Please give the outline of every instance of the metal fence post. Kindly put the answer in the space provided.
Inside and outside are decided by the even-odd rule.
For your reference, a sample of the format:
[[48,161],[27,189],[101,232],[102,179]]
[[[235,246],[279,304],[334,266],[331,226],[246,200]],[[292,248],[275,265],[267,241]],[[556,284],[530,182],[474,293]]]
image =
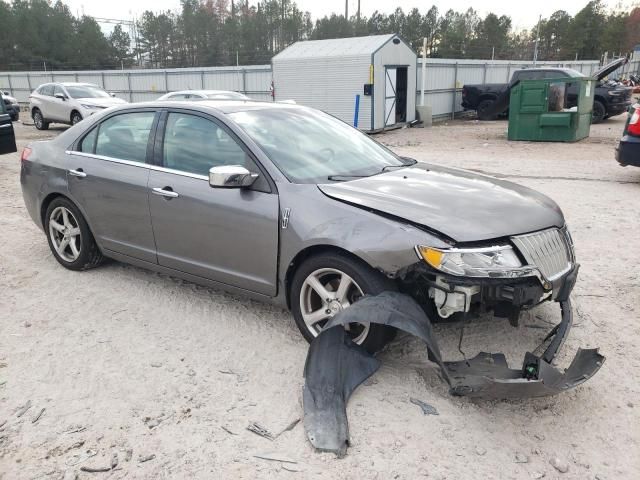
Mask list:
[[131,87],[131,73],[129,72],[127,72],[127,81],[129,97],[129,101],[132,102],[133,102],[133,93]]
[[243,67],[242,72],[242,93],[245,94],[246,94],[246,71]]
[[10,92],[11,92],[11,95],[15,97],[13,90],[11,79],[11,75],[7,74],[8,83]]
[[31,81],[30,74],[31,73],[27,72],[27,80],[28,86],[30,91],[32,91],[32,86]]
[[205,74],[204,70],[202,70],[200,71],[201,83],[201,89],[205,90]]
[[101,80],[103,89],[106,89],[105,78],[105,76],[104,72],[101,72]]
[[488,65],[485,61],[484,65],[483,76],[483,84],[486,84],[487,71]]
[[511,65],[509,62],[507,65],[507,70],[506,83],[509,83],[511,76],[511,71],[510,73]]
[[452,99],[452,108],[451,117],[452,121],[455,118],[457,90],[458,68],[458,62],[455,62],[454,77],[454,83]]
[[168,73],[166,69],[164,72],[165,89],[165,93],[167,93],[169,92],[168,85]]

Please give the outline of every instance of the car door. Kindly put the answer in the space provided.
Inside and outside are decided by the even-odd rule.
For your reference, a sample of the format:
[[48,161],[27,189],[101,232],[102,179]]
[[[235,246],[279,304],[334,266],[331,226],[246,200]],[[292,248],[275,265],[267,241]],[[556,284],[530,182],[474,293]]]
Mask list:
[[[66,122],[70,122],[70,103],[67,95],[62,86],[56,84],[53,88],[53,95],[48,99],[50,103],[48,111],[49,113],[48,119],[56,120]],[[56,95],[63,95],[65,99],[56,97]]]
[[104,249],[151,263],[156,263],[156,252],[149,212],[148,197],[149,159],[151,154],[152,137],[157,123],[156,112],[153,108],[131,112],[117,113],[103,120],[84,135],[69,154],[68,184],[70,193],[83,211],[98,243]]
[[37,89],[35,94],[32,95],[32,104],[39,108],[45,120],[50,120],[52,111],[51,109],[53,104],[52,100],[53,96],[54,86],[53,84],[45,84]]
[[0,100],[0,155],[3,154],[12,153],[17,151],[15,139],[15,135],[10,115],[6,113],[6,108],[3,101]]
[[[158,134],[155,153],[164,168],[150,171],[149,186],[149,204],[159,264],[176,270],[266,295],[276,295],[276,285],[278,249],[278,197],[248,150],[223,124],[213,118],[182,111],[170,111],[162,123],[163,135]],[[208,172],[211,167],[223,165],[241,165],[261,175],[252,187],[246,189],[228,188],[213,188],[209,185]]]

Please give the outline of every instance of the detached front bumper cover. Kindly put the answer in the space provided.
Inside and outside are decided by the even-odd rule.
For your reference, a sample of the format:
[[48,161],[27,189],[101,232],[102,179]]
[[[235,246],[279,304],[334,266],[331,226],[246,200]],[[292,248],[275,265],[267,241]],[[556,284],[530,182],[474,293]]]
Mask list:
[[349,397],[358,386],[379,368],[379,361],[350,340],[344,329],[333,327],[354,323],[373,323],[391,326],[420,338],[426,345],[428,358],[440,367],[442,378],[449,384],[452,395],[497,399],[533,397],[554,395],[584,383],[600,369],[605,359],[596,349],[579,350],[569,367],[563,373],[550,364],[564,342],[572,323],[571,303],[566,297],[560,303],[563,320],[547,335],[548,347],[540,356],[526,352],[521,370],[510,369],[503,354],[481,353],[469,360],[454,362],[443,362],[431,323],[421,307],[409,296],[394,292],[384,292],[379,295],[364,298],[331,319],[310,346],[304,370],[305,382],[303,396],[305,430],[310,441],[318,450],[334,452],[339,456],[345,455],[349,440],[346,406]]

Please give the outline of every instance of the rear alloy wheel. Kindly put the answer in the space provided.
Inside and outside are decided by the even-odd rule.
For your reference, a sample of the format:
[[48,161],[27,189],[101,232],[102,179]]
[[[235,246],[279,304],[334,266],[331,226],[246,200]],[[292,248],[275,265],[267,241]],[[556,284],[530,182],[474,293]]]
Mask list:
[[49,127],[49,122],[46,122],[40,110],[39,109],[35,109],[33,113],[33,119],[35,126],[38,130],[47,130]]
[[606,113],[606,109],[602,102],[595,100],[593,105],[592,116],[592,124],[596,124],[601,123],[605,119]]
[[[328,320],[367,294],[375,295],[387,290],[395,290],[395,285],[380,273],[367,265],[341,254],[325,254],[310,258],[301,265],[294,275],[291,288],[291,296],[292,312],[297,325],[305,339],[310,342],[320,333]],[[344,327],[351,339],[373,353],[381,349],[392,338],[395,331],[382,325],[363,323],[353,323]]]
[[76,111],[73,111],[71,117],[71,123],[72,125],[76,125],[78,123],[83,119],[80,113]]
[[53,200],[47,209],[45,216],[45,230],[50,248],[57,261],[66,268],[73,270],[85,270],[97,266],[103,259],[102,255],[98,248],[86,222],[77,207],[70,201],[62,196]]

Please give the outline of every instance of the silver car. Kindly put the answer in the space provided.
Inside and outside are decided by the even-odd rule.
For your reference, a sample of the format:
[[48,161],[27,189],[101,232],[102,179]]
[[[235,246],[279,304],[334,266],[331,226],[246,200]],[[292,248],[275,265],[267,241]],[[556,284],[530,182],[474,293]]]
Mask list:
[[[95,267],[107,257],[206,285],[273,300],[289,308],[306,340],[313,340],[327,320],[365,295],[398,289],[415,297],[435,320],[487,309],[516,323],[520,312],[547,300],[567,299],[575,281],[578,267],[562,212],[552,200],[523,186],[477,174],[399,157],[366,135],[322,112],[296,105],[253,102],[204,101],[127,105],[94,115],[50,141],[32,143],[22,155],[21,182],[25,204],[35,223],[43,229],[54,257],[63,266],[77,271]],[[371,351],[381,348],[394,332],[382,325],[354,324],[348,328],[353,339]]]
[[37,129],[46,130],[51,122],[74,125],[84,119],[106,108],[127,103],[125,100],[113,96],[97,85],[86,83],[67,83],[49,83],[41,85],[29,96],[30,101],[29,110],[31,116]]
[[247,96],[241,93],[233,91],[217,90],[185,90],[181,91],[176,91],[167,93],[156,99],[161,101],[168,100],[200,100],[204,99],[217,100],[251,100]]

